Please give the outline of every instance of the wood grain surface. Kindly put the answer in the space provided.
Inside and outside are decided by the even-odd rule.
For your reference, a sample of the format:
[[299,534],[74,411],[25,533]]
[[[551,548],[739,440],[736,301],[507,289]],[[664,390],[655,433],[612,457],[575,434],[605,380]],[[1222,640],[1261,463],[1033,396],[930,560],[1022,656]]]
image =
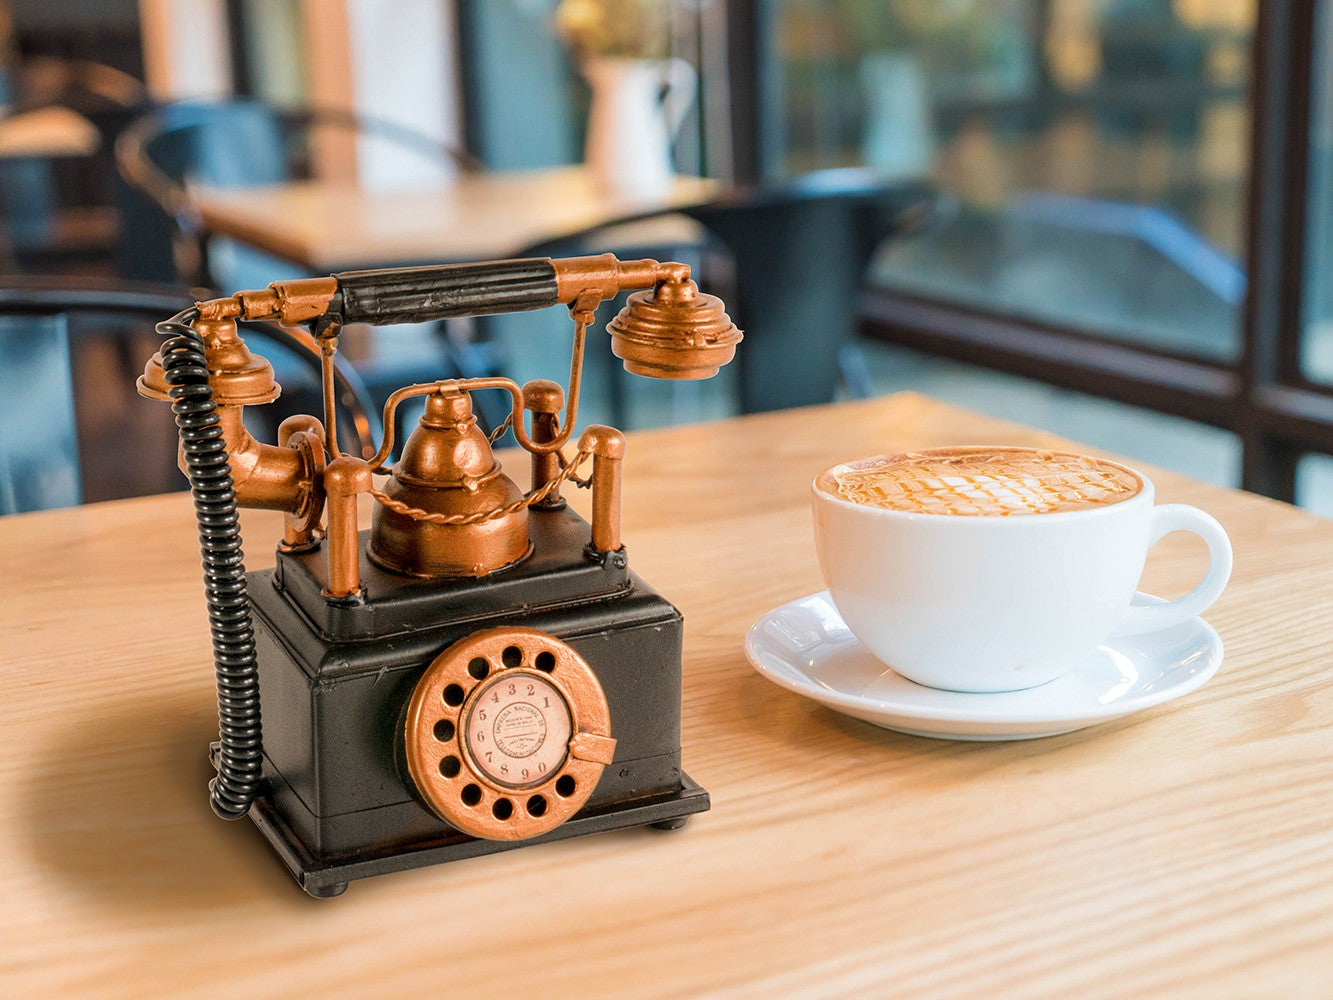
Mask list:
[[[193,517],[184,494],[0,519],[0,600],[8,685],[0,706],[1,995],[8,996],[534,996],[1326,997],[1333,993],[1333,689],[1329,635],[1333,597],[1333,523],[1257,497],[1152,472],[1161,500],[1198,503],[1228,528],[1238,555],[1232,586],[1208,614],[1227,647],[1221,673],[1200,691],[1151,711],[1063,737],[976,745],[901,736],[836,714],[766,682],[749,668],[740,646],[747,627],[768,609],[821,588],[807,514],[807,482],[829,463],[882,450],[958,443],[1067,444],[1052,436],[978,417],[914,395],[631,435],[625,482],[625,533],[632,564],[685,612],[684,755],[686,770],[712,793],[713,809],[676,834],[636,829],[356,882],[335,901],[305,898],[251,825],[219,822],[206,804],[206,747],[217,727]],[[1153,550],[1143,588],[1166,596],[1184,591],[1202,570],[1202,544],[1176,535]],[[246,512],[250,567],[269,564],[279,518]]]
[[[513,255],[525,247],[642,211],[705,200],[718,191],[718,182],[694,177],[677,177],[663,197],[637,201],[601,191],[585,167],[577,166],[518,172],[500,172],[463,175],[430,187],[376,190],[338,181],[307,181],[239,189],[191,188],[191,200],[197,205],[207,231],[230,236],[321,273],[349,268],[501,258]],[[665,243],[697,241],[697,228],[658,224],[652,239]]]

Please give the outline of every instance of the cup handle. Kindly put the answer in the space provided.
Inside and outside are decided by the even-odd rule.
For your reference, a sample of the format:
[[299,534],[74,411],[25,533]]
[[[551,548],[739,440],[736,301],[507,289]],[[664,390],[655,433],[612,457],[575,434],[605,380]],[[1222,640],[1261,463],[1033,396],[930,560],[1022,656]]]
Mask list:
[[1161,605],[1131,606],[1113,631],[1112,635],[1132,635],[1155,631],[1185,622],[1200,614],[1215,602],[1229,581],[1233,563],[1232,548],[1228,536],[1218,521],[1200,509],[1185,504],[1166,504],[1155,507],[1149,547],[1168,534],[1180,530],[1193,532],[1203,539],[1209,551],[1210,564],[1202,580],[1192,591],[1177,599]]

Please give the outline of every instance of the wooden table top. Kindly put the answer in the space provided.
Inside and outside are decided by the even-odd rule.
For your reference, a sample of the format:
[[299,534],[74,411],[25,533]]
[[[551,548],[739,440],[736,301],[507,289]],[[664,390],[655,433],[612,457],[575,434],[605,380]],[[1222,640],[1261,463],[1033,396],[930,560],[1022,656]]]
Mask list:
[[[1227,646],[1221,673],[1197,692],[1155,709],[1078,733],[1026,742],[964,744],[898,735],[832,712],[766,682],[746,664],[741,637],[764,611],[822,588],[811,539],[807,481],[828,463],[875,451],[969,442],[1063,445],[1057,438],[910,395],[631,435],[625,475],[625,534],[632,564],[685,612],[684,765],[712,795],[713,809],[674,834],[643,830],[598,835],[361,881],[331,902],[304,897],[252,826],[217,821],[206,803],[206,747],[217,727],[193,513],[184,494],[0,519],[0,606],[9,682],[0,710],[1,994],[8,996],[410,995],[657,996],[1327,996],[1333,964],[1333,680],[1327,623],[1333,590],[1333,523],[1265,499],[1151,471],[1161,500],[1194,502],[1215,514],[1234,538],[1237,570],[1228,591],[1207,615]],[[1203,560],[1197,539],[1173,535],[1152,552],[1143,589],[1177,594],[1194,582]],[[250,568],[268,565],[280,518],[245,511]]]
[[35,110],[0,119],[0,158],[45,157],[76,157],[90,155],[98,149],[100,140],[97,130],[88,119],[68,108],[55,106]]
[[585,167],[575,166],[530,171],[469,174],[431,186],[378,191],[347,182],[311,181],[242,189],[191,188],[191,194],[207,231],[232,237],[321,273],[360,267],[503,258],[533,244],[650,209],[700,202],[716,194],[719,182],[695,177],[676,177],[664,197],[644,201],[609,195],[599,190]]

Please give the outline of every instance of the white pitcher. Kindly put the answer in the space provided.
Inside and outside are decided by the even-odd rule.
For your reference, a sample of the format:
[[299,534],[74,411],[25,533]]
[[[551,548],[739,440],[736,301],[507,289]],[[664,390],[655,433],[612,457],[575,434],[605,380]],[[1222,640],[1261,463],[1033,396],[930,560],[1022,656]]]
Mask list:
[[660,197],[669,189],[672,175],[671,145],[696,95],[696,77],[692,66],[682,59],[650,60],[596,57],[586,60],[582,70],[592,90],[585,158],[599,186],[609,194],[639,200]]

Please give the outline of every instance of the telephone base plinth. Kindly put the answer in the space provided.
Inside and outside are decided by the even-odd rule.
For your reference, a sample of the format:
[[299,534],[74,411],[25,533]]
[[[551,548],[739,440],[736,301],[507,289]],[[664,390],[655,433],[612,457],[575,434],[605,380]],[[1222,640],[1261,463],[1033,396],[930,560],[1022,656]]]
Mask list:
[[[361,536],[363,602],[325,599],[326,566],[317,553],[277,553],[274,568],[248,574],[248,598],[252,606],[264,730],[262,792],[249,813],[301,885],[314,896],[354,879],[605,830],[667,822],[708,808],[708,795],[680,772],[683,622],[680,612],[620,560],[591,561],[585,552],[590,527],[575,511],[531,510],[528,528],[534,551],[524,562],[481,579],[415,579],[387,572],[367,556],[368,535]],[[578,813],[541,836],[503,841],[476,839],[455,828],[421,799],[406,758],[407,712],[423,677],[437,657],[461,641],[493,628],[541,633],[565,644],[587,663],[606,701],[615,753]]]
[[452,839],[382,853],[366,852],[354,858],[316,859],[273,809],[268,799],[261,797],[252,805],[249,816],[303,889],[314,898],[329,898],[342,894],[350,880],[417,868],[585,835],[642,826],[674,830],[685,823],[689,815],[709,810],[709,794],[681,771],[681,789],[675,794],[580,814],[543,836],[522,841],[490,841],[471,838],[461,834]]

